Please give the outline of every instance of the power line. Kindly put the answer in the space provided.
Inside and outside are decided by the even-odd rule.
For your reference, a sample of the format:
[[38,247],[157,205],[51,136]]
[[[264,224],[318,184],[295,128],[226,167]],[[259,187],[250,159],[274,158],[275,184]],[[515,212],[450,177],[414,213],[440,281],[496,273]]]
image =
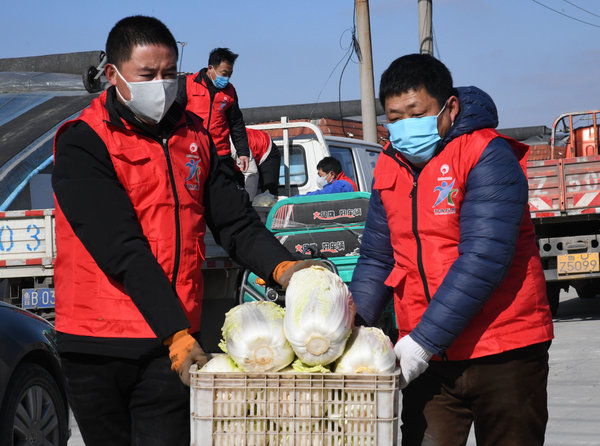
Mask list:
[[530,0],[554,12],[574,20],[585,24],[599,28],[600,28],[600,25],[598,25],[578,19],[574,17],[570,16],[552,8],[544,4],[537,0]]
[[[327,84],[340,64],[349,56],[352,57],[353,47],[352,43],[346,50],[346,51],[331,71],[328,77],[320,91],[317,97],[315,105],[320,102],[320,98]],[[340,41],[339,43],[341,48],[343,49],[341,42],[343,36],[347,31],[351,31],[353,30],[346,29],[340,37]],[[312,109],[309,115],[309,118],[312,119],[314,109]]]
[[581,7],[568,0],[562,0],[569,4],[577,8],[594,16],[599,17],[600,17],[600,15],[596,14]]

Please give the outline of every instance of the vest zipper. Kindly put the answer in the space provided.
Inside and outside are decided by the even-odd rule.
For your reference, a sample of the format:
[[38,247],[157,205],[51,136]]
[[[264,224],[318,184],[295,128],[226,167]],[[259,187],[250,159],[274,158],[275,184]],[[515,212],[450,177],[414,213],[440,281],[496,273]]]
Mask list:
[[171,284],[174,291],[176,291],[176,284],[180,260],[181,240],[180,242],[181,233],[179,207],[179,202],[175,180],[171,161],[168,149],[168,138],[162,138],[162,146],[167,164],[170,182],[171,182],[171,186],[174,197],[175,213],[175,228],[176,232],[175,249],[174,265],[173,267],[172,280]]
[[[423,284],[424,293],[428,303],[432,302],[425,274],[422,256],[422,248],[420,239],[417,228],[417,196],[418,182],[412,169],[402,161],[397,158],[397,154],[390,147],[389,151],[384,150],[385,153],[393,158],[399,165],[408,170],[408,171],[413,177],[413,187],[409,196],[413,200],[411,201],[412,217],[412,231],[416,241],[417,247],[417,261],[419,273]],[[445,351],[440,355],[443,361],[448,361],[447,353]]]
[[418,223],[417,212],[417,196],[418,184],[417,179],[413,179],[413,188],[411,192],[412,202],[412,231],[416,241],[417,247],[417,263],[420,276],[423,284],[424,292],[426,298],[428,303],[432,300],[429,291],[423,264],[423,258],[421,241],[419,235],[417,221]]

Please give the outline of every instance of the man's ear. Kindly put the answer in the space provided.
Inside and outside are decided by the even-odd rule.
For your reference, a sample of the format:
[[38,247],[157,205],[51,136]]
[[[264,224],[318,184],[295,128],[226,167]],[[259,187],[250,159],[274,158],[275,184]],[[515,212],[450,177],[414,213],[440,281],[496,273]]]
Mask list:
[[455,96],[450,96],[450,97],[447,102],[447,107],[449,110],[449,114],[452,124],[456,119],[456,118],[460,111],[460,107],[458,98]]
[[107,79],[111,84],[111,85],[116,86],[117,82],[117,77],[118,75],[113,64],[106,64],[104,68],[105,75]]

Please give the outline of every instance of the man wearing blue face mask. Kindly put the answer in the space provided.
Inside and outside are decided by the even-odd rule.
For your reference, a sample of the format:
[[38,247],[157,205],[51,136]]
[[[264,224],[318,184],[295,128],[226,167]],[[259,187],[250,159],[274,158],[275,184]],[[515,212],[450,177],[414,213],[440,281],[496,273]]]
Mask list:
[[357,309],[357,323],[375,325],[393,295],[399,335],[395,350],[401,368],[402,406],[402,444],[465,445],[473,422],[478,444],[543,445],[547,420],[548,347],[553,336],[552,319],[545,293],[545,282],[528,207],[528,187],[524,168],[528,147],[496,132],[497,112],[491,97],[476,87],[453,88],[450,72],[440,61],[428,55],[414,54],[396,59],[382,75],[379,96],[387,117],[390,142],[380,156],[374,171],[373,190],[359,257],[350,287]]
[[[202,118],[215,144],[221,163],[228,173],[233,176],[240,185],[244,187],[244,177],[242,173],[248,169],[250,152],[244,119],[239,107],[237,93],[230,81],[238,55],[227,48],[215,48],[210,53],[207,67],[194,74],[181,77],[177,101]],[[239,166],[239,171],[232,157],[230,141],[230,136],[235,147]]]

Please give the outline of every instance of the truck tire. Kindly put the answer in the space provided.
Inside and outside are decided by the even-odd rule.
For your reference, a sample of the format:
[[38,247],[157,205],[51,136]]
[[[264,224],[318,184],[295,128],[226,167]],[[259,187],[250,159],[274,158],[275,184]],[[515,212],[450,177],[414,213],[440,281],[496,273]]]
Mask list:
[[547,296],[551,312],[553,317],[557,316],[559,304],[560,296],[560,292],[562,287],[559,283],[553,282],[547,282],[546,285]]
[[98,69],[94,66],[90,66],[84,70],[82,74],[82,78],[83,84],[86,90],[90,93],[95,93],[100,91],[101,87],[101,83],[100,79],[95,79],[95,77],[98,73]]

